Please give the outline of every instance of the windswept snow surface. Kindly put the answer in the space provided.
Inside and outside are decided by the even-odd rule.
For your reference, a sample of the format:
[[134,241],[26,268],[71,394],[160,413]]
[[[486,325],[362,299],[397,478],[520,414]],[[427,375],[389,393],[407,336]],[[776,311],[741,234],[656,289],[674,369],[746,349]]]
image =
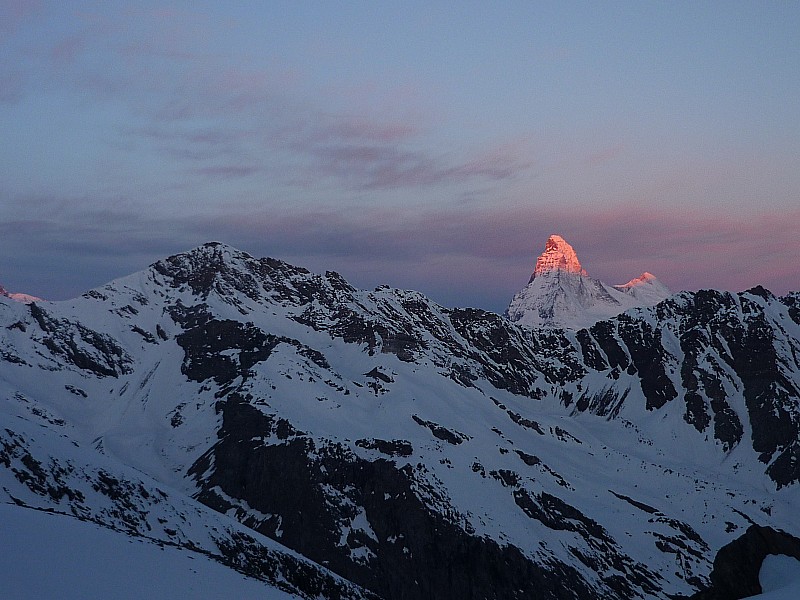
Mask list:
[[0,596],[5,600],[39,600],[48,599],[71,600],[173,600],[177,598],[200,600],[240,599],[287,600],[300,598],[234,571],[200,553],[194,553],[142,537],[130,537],[124,534],[72,516],[45,512],[8,504],[0,504],[0,542],[3,550],[0,562]]
[[11,299],[25,304],[42,301],[42,299],[35,296],[30,295],[22,293],[11,293],[7,296]]

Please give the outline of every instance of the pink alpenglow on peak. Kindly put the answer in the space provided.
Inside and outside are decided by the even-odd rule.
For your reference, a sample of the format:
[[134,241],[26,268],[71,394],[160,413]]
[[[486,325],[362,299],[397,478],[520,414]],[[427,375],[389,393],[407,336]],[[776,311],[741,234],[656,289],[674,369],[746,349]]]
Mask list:
[[577,273],[586,276],[586,271],[582,268],[577,256],[572,246],[559,235],[553,234],[547,240],[544,252],[538,257],[532,278],[547,273],[558,270],[573,273]]
[[614,286],[615,288],[620,289],[627,289],[643,285],[651,284],[652,282],[657,281],[657,278],[652,274],[648,272],[644,272],[642,275],[637,278],[635,278],[624,284]]
[[41,301],[41,299],[37,297],[26,294],[20,293],[10,293],[5,290],[1,284],[0,287],[0,296],[3,296],[15,301],[27,304],[32,304],[30,303]]
[[613,286],[615,290],[622,292],[632,297],[642,306],[652,306],[671,295],[671,291],[654,276],[650,272],[645,272],[639,277],[631,280],[625,284]]
[[547,241],[545,250],[537,259],[536,266],[527,286],[514,296],[506,312],[509,319],[519,324],[531,327],[554,327],[577,329],[589,327],[597,321],[613,317],[626,310],[654,305],[670,296],[671,292],[651,273],[647,272],[623,285],[611,286],[589,276],[582,267],[572,246],[559,235],[551,235]]
[[14,301],[26,304],[30,304],[36,302],[41,302],[42,300],[41,298],[27,294],[21,293],[9,293],[8,297]]

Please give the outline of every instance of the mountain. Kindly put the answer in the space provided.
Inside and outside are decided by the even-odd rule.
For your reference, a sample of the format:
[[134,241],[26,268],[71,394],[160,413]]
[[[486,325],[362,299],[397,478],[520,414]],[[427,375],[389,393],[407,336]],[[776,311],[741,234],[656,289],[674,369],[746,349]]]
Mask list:
[[611,286],[589,276],[582,267],[572,246],[559,235],[551,235],[546,243],[545,250],[537,259],[534,271],[526,287],[514,296],[506,312],[507,316],[514,322],[531,327],[558,327],[574,329],[589,327],[598,321],[615,316],[630,308],[652,306],[670,296],[671,292],[651,274],[647,272],[623,285]]
[[800,293],[776,297],[761,287],[737,294],[710,290],[677,294],[655,306],[627,312],[582,330],[522,327],[498,315],[476,309],[444,308],[416,292],[380,287],[372,291],[356,290],[334,271],[320,275],[272,258],[257,258],[220,243],[209,243],[67,301],[19,304],[0,297],[0,494],[7,516],[47,513],[61,524],[77,520],[96,530],[215,562],[273,590],[303,598],[671,598],[701,593],[712,599],[734,564],[760,564],[765,554],[800,552],[797,513],[800,491]]
[[614,289],[628,295],[636,300],[640,306],[653,306],[670,296],[673,293],[653,275],[649,272],[645,272],[639,277],[635,278],[623,285],[613,285]]

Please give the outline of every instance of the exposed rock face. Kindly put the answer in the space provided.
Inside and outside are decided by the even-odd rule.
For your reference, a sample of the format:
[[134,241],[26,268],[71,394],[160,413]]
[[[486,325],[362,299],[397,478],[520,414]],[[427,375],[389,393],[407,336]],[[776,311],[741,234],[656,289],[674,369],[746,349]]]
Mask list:
[[766,527],[753,525],[741,536],[720,549],[714,560],[714,566],[710,578],[711,584],[709,588],[691,596],[691,600],[737,600],[760,594],[762,590],[759,580],[759,573],[765,557],[769,555],[786,555],[800,560],[800,539],[786,532]]
[[[281,428],[241,398],[233,396],[222,405],[223,422],[218,443],[190,469],[202,488],[197,499],[223,513],[237,509],[232,497],[269,518],[260,522],[248,522],[254,529],[276,539],[386,598],[407,600],[429,598],[455,599],[470,598],[601,598],[577,571],[565,564],[549,563],[546,569],[530,560],[516,546],[500,546],[493,540],[476,536],[445,515],[457,512],[453,506],[427,506],[414,489],[425,484],[424,467],[398,463],[381,458],[370,461],[358,457],[341,444],[329,443],[318,446],[304,433]],[[547,517],[558,523],[560,516]]]
[[[235,522],[210,510],[139,472],[64,439],[70,426],[63,421],[52,423],[59,430],[57,435],[48,435],[47,428],[17,419],[14,432],[7,426],[0,428],[0,499],[23,510],[35,510],[49,513],[53,518],[78,519],[98,525],[134,539],[185,550],[187,554],[202,554],[242,573],[301,598],[329,598],[333,600],[380,600],[377,596],[335,576],[326,569],[258,536]],[[42,563],[46,564],[48,549],[42,548]],[[81,554],[91,555],[91,550],[80,548]],[[265,588],[265,596],[270,597],[269,588]]]
[[532,327],[565,327],[575,329],[588,327],[599,320],[612,317],[630,308],[654,305],[670,295],[670,291],[651,274],[647,273],[621,286],[609,286],[598,280],[590,277],[581,265],[573,248],[561,236],[553,235],[547,240],[545,251],[538,257],[534,271],[527,286],[513,297],[506,314],[513,322]]
[[78,323],[74,323],[66,319],[53,318],[49,313],[35,304],[30,304],[29,309],[32,317],[39,329],[34,339],[48,350],[56,359],[54,369],[60,368],[59,363],[66,363],[101,376],[117,377],[131,372],[130,367],[133,360],[121,346],[110,336],[90,329]]
[[546,242],[545,251],[538,257],[534,271],[531,280],[554,271],[560,271],[568,273],[574,273],[586,276],[586,271],[582,268],[574,249],[560,235],[551,235]]

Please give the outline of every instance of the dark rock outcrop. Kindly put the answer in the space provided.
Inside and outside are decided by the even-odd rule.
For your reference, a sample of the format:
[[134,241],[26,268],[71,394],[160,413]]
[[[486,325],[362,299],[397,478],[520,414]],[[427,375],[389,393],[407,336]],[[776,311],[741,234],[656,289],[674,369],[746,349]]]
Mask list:
[[763,593],[759,580],[759,574],[764,558],[769,555],[788,555],[800,560],[800,539],[788,533],[767,527],[752,525],[747,529],[746,533],[720,549],[714,561],[713,571],[710,576],[711,583],[710,587],[691,596],[690,600],[737,600]]
[[[338,443],[321,444],[298,432],[276,443],[270,442],[275,430],[273,420],[234,393],[220,405],[224,417],[218,443],[190,469],[200,488],[197,499],[222,513],[233,509],[241,521],[388,600],[457,599],[488,599],[569,598],[598,599],[602,596],[574,568],[554,560],[544,566],[533,561],[513,545],[501,545],[491,539],[470,533],[444,498],[421,498],[418,491],[425,481],[414,476],[418,467],[385,459],[363,460]],[[230,503],[233,497],[260,515],[256,520]]]

